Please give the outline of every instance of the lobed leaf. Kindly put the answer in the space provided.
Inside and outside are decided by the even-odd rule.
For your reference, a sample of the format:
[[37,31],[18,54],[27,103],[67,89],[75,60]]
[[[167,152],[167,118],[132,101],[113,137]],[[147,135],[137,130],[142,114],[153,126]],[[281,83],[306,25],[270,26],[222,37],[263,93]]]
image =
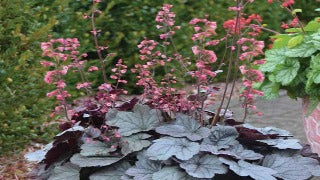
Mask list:
[[270,72],[274,71],[274,70],[278,64],[282,64],[284,63],[286,59],[285,52],[286,51],[285,48],[279,48],[281,49],[277,49],[267,50],[265,53],[266,58],[267,62],[259,67],[260,70],[264,72]]
[[103,157],[87,157],[83,156],[78,153],[76,154],[75,154],[71,157],[70,162],[81,167],[96,167],[107,166],[115,163],[121,160],[123,157],[114,157],[109,156]]
[[234,127],[228,126],[216,126],[212,128],[211,133],[209,136],[210,137],[205,138],[201,144],[201,146],[200,150],[203,151],[210,152],[214,154],[218,152],[219,150],[228,148],[232,145],[238,144],[238,141],[235,139],[238,137],[238,133],[236,129]]
[[180,164],[180,167],[186,170],[187,173],[192,176],[198,178],[212,178],[217,174],[223,174],[227,173],[227,169],[222,163],[219,159],[219,158],[213,155],[207,155],[209,154],[202,156],[199,155],[195,156],[191,159]]
[[102,142],[98,141],[91,141],[86,143],[81,146],[81,150],[80,152],[81,156],[85,156],[87,157],[94,156],[98,157],[105,156],[109,156],[110,154],[110,152],[112,152],[116,150],[115,148],[111,148],[106,144]]
[[196,178],[191,177],[186,173],[180,169],[181,168],[174,166],[170,166],[172,167],[163,167],[160,171],[156,172],[152,175],[152,179],[155,180],[193,180]]
[[240,160],[258,160],[263,158],[264,156],[261,154],[255,152],[251,150],[246,149],[239,143],[236,145],[235,145],[232,146],[228,149],[219,153],[223,154],[228,155]]
[[146,154],[150,159],[155,160],[166,160],[175,155],[178,159],[183,160],[188,160],[190,159],[196,154],[200,151],[200,146],[198,143],[189,141],[185,138],[164,137],[153,141],[154,143],[147,149]]
[[140,134],[136,134],[126,137],[122,137],[122,139],[124,142],[121,150],[122,154],[130,154],[128,153],[139,151],[146,147],[150,146],[151,144],[152,143],[148,140],[145,139],[152,137],[151,136],[151,135],[143,133],[138,133]]
[[127,175],[135,177],[134,178],[134,180],[151,180],[154,173],[159,171],[161,167],[161,165],[160,163],[155,161],[149,160],[144,153],[141,153],[137,156],[138,160],[133,167],[129,168],[126,172]]
[[[138,104],[134,107],[133,112],[126,112],[120,111],[116,113],[116,115],[112,114],[114,115],[107,114],[106,116],[107,120],[106,123],[107,125],[119,127],[119,128],[118,132],[123,136],[129,136],[135,133],[152,130],[153,129],[157,127],[162,119],[161,113],[159,110],[151,109],[147,106]],[[109,118],[112,117],[114,118]]]
[[314,45],[315,44],[304,42],[303,43],[290,49],[288,48],[286,49],[285,54],[288,57],[309,57],[314,53],[318,50],[317,49]]
[[157,128],[156,127],[156,132],[160,133],[161,134],[168,135],[174,137],[186,137],[192,141],[197,141],[202,139],[206,137],[210,134],[210,130],[209,129],[205,127],[201,127],[200,123],[191,117],[180,113],[178,114],[177,114],[175,123],[170,125],[164,125]]
[[53,142],[52,142],[48,144],[42,149],[38,150],[34,152],[27,153],[24,157],[29,161],[34,161],[38,163],[44,160],[47,153],[53,146]]
[[278,64],[274,70],[276,80],[275,78],[275,80],[285,86],[286,85],[290,84],[297,75],[298,71],[299,71],[300,65],[299,61],[296,59],[287,59],[284,64]]
[[285,156],[282,154],[270,154],[272,155],[267,155],[263,161],[262,165],[266,167],[268,167],[277,171],[277,172],[274,176],[282,179],[289,180],[295,180],[299,179],[300,180],[309,179],[312,175],[319,176],[320,174],[320,168],[319,163],[317,160],[310,158],[300,156],[295,156],[291,157],[289,156]]
[[280,149],[293,149],[297,150],[302,149],[302,148],[301,144],[300,144],[298,139],[266,139],[264,140],[257,140],[257,141],[265,143],[273,147]]
[[53,169],[53,172],[49,178],[49,180],[61,180],[65,179],[76,180],[80,180],[80,170],[81,168],[71,163],[67,163],[62,166],[58,166]]
[[113,166],[109,166],[96,172],[91,175],[90,176],[90,180],[120,180],[126,177],[127,176],[125,173],[131,166],[128,162],[124,161],[119,163],[118,163]]
[[272,176],[278,172],[274,170],[269,168],[253,164],[249,163],[245,161],[241,160],[237,162],[225,159],[226,158],[219,158],[219,160],[228,165],[231,170],[235,173],[240,176],[249,176],[254,179],[257,180],[276,180],[276,178]]

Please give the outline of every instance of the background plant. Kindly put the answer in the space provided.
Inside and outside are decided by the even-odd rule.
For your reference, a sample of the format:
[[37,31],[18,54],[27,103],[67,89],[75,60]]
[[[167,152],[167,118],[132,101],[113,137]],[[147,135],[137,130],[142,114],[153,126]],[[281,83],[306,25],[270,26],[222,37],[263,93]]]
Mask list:
[[318,86],[320,82],[318,81],[319,71],[318,72],[319,57],[318,53],[319,49],[319,28],[320,30],[319,18],[315,18],[315,20],[311,21],[305,26],[302,28],[293,28],[287,29],[285,34],[278,34],[270,37],[274,38],[274,42],[271,50],[266,51],[266,57],[267,63],[261,66],[260,69],[267,75],[265,81],[261,84],[261,88],[265,93],[265,97],[268,99],[278,97],[280,89],[285,89],[290,97],[295,99],[298,98],[304,98],[309,97],[312,103],[309,110],[310,111],[318,104],[320,95]]
[[57,22],[56,17],[51,17],[43,18],[43,14],[49,10],[44,7],[36,7],[36,1],[20,1],[18,0],[10,1],[5,0],[0,2],[0,21],[1,25],[0,30],[0,96],[0,141],[1,145],[0,150],[0,155],[20,148],[31,141],[44,143],[57,132],[52,126],[42,126],[50,120],[47,115],[52,106],[53,102],[44,97],[45,93],[50,87],[44,86],[43,79],[43,74],[45,71],[39,64],[39,58],[41,54],[39,47],[40,43],[39,40],[43,40],[47,38],[47,32],[50,31]]

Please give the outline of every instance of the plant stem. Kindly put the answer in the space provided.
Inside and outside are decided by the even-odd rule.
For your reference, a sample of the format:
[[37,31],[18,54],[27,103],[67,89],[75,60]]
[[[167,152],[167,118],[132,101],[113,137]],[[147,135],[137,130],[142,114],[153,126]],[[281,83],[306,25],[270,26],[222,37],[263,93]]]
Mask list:
[[102,56],[98,41],[97,34],[97,30],[95,26],[95,20],[94,22],[95,14],[95,5],[94,1],[91,2],[93,3],[92,6],[91,23],[92,28],[92,32],[95,46],[99,59],[101,63],[101,69],[104,81],[104,83],[108,83],[107,82],[105,67],[105,61]]
[[[241,25],[240,24],[241,10],[237,11],[236,23],[234,31],[234,35],[233,36],[231,45],[230,54],[229,62],[227,76],[225,84],[226,84],[225,87],[222,100],[221,100],[219,108],[218,107],[217,112],[212,122],[211,123],[211,127],[215,125],[219,119],[220,112],[227,94],[228,86],[230,80],[231,70],[232,72],[233,56],[233,48],[235,44],[237,31],[237,27]],[[239,0],[236,1],[237,5],[237,8],[239,8]],[[230,96],[229,98],[231,98]]]

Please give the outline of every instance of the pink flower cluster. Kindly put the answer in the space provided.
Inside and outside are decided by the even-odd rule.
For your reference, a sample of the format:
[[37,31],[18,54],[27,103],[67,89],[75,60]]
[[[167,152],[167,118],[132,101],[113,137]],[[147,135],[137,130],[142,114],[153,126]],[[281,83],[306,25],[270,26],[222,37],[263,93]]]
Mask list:
[[[72,96],[65,90],[66,84],[63,78],[63,76],[67,74],[68,70],[73,67],[78,66],[80,67],[78,59],[79,57],[79,51],[77,50],[80,44],[77,38],[68,38],[66,39],[60,38],[58,39],[52,39],[48,42],[41,43],[41,48],[43,52],[42,56],[47,57],[53,58],[54,62],[45,61],[41,61],[41,64],[46,67],[50,67],[51,66],[55,67],[55,70],[48,71],[44,77],[44,81],[49,84],[55,84],[56,89],[51,92],[47,93],[47,97],[55,97],[59,104],[55,109],[56,114],[60,113],[63,108],[67,112],[67,105],[66,98]],[[73,60],[73,64],[67,64],[65,63],[68,59]]]
[[[158,24],[156,27],[158,29],[163,30],[163,33],[159,35],[160,39],[165,39],[165,40],[172,37],[175,33],[175,30],[173,29],[180,29],[180,26],[174,26],[175,21],[174,19],[176,15],[175,14],[175,13],[170,11],[173,6],[168,4],[164,4],[161,11],[159,11],[155,19]],[[164,44],[169,46],[169,42],[165,42]]]
[[255,95],[259,96],[263,96],[263,92],[257,90],[253,88],[253,84],[262,82],[264,80],[264,76],[262,72],[258,70],[254,69],[251,69],[252,65],[258,64],[262,64],[266,61],[264,60],[254,60],[254,58],[264,54],[263,50],[264,46],[264,42],[262,41],[258,41],[253,38],[240,38],[237,43],[241,48],[241,53],[239,57],[240,60],[244,62],[239,68],[241,73],[244,77],[243,81],[244,89],[239,97],[243,97],[245,100],[243,104],[244,108],[249,108],[259,115],[262,115],[262,113],[258,111],[255,105],[254,104],[254,99]]
[[[137,46],[140,50],[140,60],[146,63],[140,64],[136,64],[132,72],[138,72],[138,80],[137,85],[145,87],[142,97],[146,103],[153,107],[168,113],[184,112],[187,113],[192,114],[199,110],[206,99],[206,96],[212,94],[209,85],[210,81],[216,76],[216,72],[211,69],[212,64],[218,60],[213,50],[206,49],[206,47],[218,45],[219,40],[213,40],[212,37],[216,35],[215,31],[217,27],[216,22],[210,21],[206,19],[201,19],[195,18],[190,21],[190,24],[193,25],[196,32],[191,39],[198,44],[192,47],[192,51],[196,58],[196,70],[192,71],[188,70],[188,66],[192,63],[187,58],[183,59],[177,52],[171,55],[166,51],[159,51],[160,47],[167,48],[171,43],[174,49],[172,37],[173,33],[171,28],[174,24],[174,13],[170,12],[172,5],[165,4],[162,9],[158,14],[156,18],[157,23],[164,23],[161,25],[157,25],[157,28],[166,32],[160,35],[160,39],[164,39],[165,42],[162,44],[153,40],[144,40]],[[177,74],[176,69],[169,66],[169,63],[173,63],[174,61],[180,63],[187,73],[197,80],[197,87],[199,91],[197,95],[188,96],[186,92],[181,90],[177,90],[174,86],[179,80],[173,73]],[[165,73],[159,85],[154,78],[155,69],[160,68],[165,69]],[[178,29],[181,27],[175,27]],[[205,92],[203,96],[203,91]]]
[[110,75],[110,78],[115,80],[117,81],[116,84],[115,88],[118,89],[119,84],[127,84],[127,81],[123,79],[121,79],[123,75],[127,72],[127,66],[123,64],[123,60],[121,59],[120,58],[115,66],[117,66],[111,70],[114,74]]
[[170,10],[173,6],[168,4],[164,4],[161,11],[159,11],[157,15],[155,20],[157,21],[155,22],[162,23],[163,25],[162,27],[158,26],[157,25],[158,29],[163,28],[163,26],[173,26],[175,22],[174,17],[175,19],[175,13],[171,12]]
[[193,41],[197,41],[202,40],[205,38],[206,38],[217,35],[216,34],[215,29],[216,31],[217,26],[216,22],[207,20],[206,18],[202,19],[197,18],[193,18],[189,23],[190,25],[194,26],[195,34],[193,34],[192,39]]
[[[147,63],[143,64],[136,64],[134,70],[133,68],[131,72],[138,73],[138,81],[136,84],[144,87],[144,92],[141,97],[146,100],[146,103],[155,108],[160,109],[164,112],[180,112],[189,110],[191,105],[188,101],[183,98],[185,93],[186,92],[181,91],[177,91],[174,87],[173,89],[170,84],[176,84],[176,77],[168,72],[159,85],[157,83],[153,76],[155,72],[153,72],[156,67],[165,67],[166,63],[172,61],[174,58],[167,57],[167,55],[163,54],[159,51],[156,51],[155,48],[157,47],[158,43],[153,40],[148,40],[144,39],[138,46],[140,50],[140,59]],[[171,72],[174,72],[174,69],[171,69]]]
[[113,74],[109,76],[111,77],[110,78],[116,81],[115,85],[110,84],[108,83],[104,83],[99,86],[98,89],[99,90],[95,96],[95,100],[100,104],[101,111],[103,112],[107,112],[109,108],[115,107],[115,104],[118,99],[118,95],[123,94],[127,94],[127,91],[118,87],[120,86],[118,85],[125,84],[128,82],[126,80],[122,79],[123,75],[127,72],[127,66],[123,64],[123,63],[122,59],[119,59],[117,63],[113,69],[112,70]]
[[237,20],[237,18],[231,19],[224,22],[223,27],[224,28],[226,29],[227,33],[234,34],[239,34],[244,28],[249,27],[253,30],[249,32],[248,31],[248,35],[253,37],[257,36],[261,33],[261,29],[259,25],[254,24],[255,22],[260,23],[262,22],[262,19],[260,15],[255,14],[251,14],[248,18],[241,17],[238,21],[239,25],[240,28],[236,28]]

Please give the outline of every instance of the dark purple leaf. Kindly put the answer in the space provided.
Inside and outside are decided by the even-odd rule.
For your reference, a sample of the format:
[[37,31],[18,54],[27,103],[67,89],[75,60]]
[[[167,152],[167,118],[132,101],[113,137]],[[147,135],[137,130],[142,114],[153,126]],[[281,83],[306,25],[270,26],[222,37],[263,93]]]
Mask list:
[[95,127],[100,128],[102,124],[103,125],[105,117],[105,113],[101,111],[101,110],[96,104],[90,103],[86,103],[85,106],[85,108],[81,108],[81,111],[76,112],[72,117],[71,119],[77,121],[75,122],[80,122],[80,125],[85,127],[91,125],[92,125]]
[[47,168],[52,164],[57,161],[60,157],[72,151],[77,149],[78,145],[77,141],[79,140],[76,138],[71,138],[66,141],[58,143],[57,143],[49,150],[45,156],[45,158],[43,162],[46,164],[46,168]]
[[119,106],[117,107],[116,108],[120,111],[131,111],[136,104],[139,100],[137,97],[135,97],[129,101],[125,102]]
[[239,122],[233,119],[227,119],[224,121],[226,125],[232,126],[241,125],[244,123],[240,122]]
[[66,123],[59,124],[59,129],[62,131],[64,131],[72,127],[72,124],[69,122],[64,122]]
[[272,139],[274,139],[278,136],[276,135],[267,135],[263,134],[260,132],[256,130],[243,127],[236,127],[237,130],[239,134],[239,139],[257,140]]
[[61,142],[68,141],[70,139],[75,139],[73,138],[78,139],[83,133],[83,127],[79,126],[75,126],[72,128],[70,128],[65,131],[60,133],[54,137],[55,141],[54,139],[53,145],[55,145]]
[[277,135],[265,135],[260,132],[256,130],[243,127],[236,127],[237,130],[239,134],[239,137],[236,139],[241,142],[241,144],[247,145],[250,146],[264,146],[268,147],[270,146],[266,144],[258,141],[256,140],[273,139],[277,137]]

